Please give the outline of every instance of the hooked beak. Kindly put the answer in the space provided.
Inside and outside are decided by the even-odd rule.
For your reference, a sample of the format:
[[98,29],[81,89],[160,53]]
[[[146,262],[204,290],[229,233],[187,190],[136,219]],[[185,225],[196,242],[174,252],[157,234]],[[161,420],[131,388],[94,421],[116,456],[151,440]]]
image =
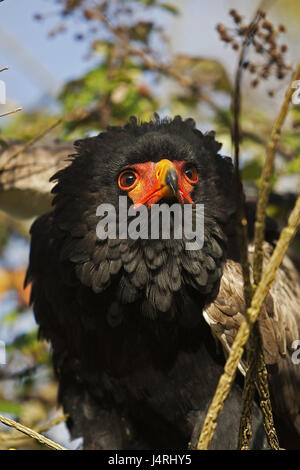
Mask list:
[[156,176],[158,183],[160,189],[162,193],[162,197],[168,197],[177,196],[178,190],[178,176],[177,171],[173,163],[167,159],[163,159],[157,163],[156,168]]
[[165,184],[170,188],[173,193],[174,196],[177,196],[178,188],[178,175],[176,170],[174,167],[170,166],[167,171],[165,178]]

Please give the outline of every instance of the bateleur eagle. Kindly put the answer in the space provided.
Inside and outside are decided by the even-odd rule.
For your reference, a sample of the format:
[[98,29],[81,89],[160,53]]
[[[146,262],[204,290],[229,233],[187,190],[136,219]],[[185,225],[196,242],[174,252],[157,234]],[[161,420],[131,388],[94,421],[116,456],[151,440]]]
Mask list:
[[[41,337],[51,342],[54,367],[59,381],[59,400],[69,417],[68,424],[73,437],[83,436],[85,449],[185,449],[196,441],[224,365],[224,354],[229,350],[245,311],[242,276],[236,237],[236,201],[235,180],[231,159],[218,154],[221,146],[215,139],[213,131],[205,134],[196,129],[193,119],[183,120],[179,117],[161,120],[156,116],[152,121],[139,124],[134,117],[123,127],[110,127],[99,135],[74,142],[76,154],[71,156],[69,166],[55,174],[53,210],[37,219],[31,229],[32,240],[27,282],[32,284],[32,302]],[[300,423],[300,366],[292,363],[292,343],[300,337],[300,279],[290,260],[285,259],[263,306],[259,322],[266,362],[268,366],[274,412],[282,447],[299,447]],[[117,224],[121,223],[118,206],[119,196],[124,196],[135,209],[145,204],[149,215],[154,204],[204,204],[204,242],[201,248],[187,250],[185,237],[168,239],[98,238],[96,232],[99,217],[96,212],[99,204],[111,204],[116,208]],[[224,407],[212,444],[213,449],[236,449],[241,407],[242,374],[236,380]],[[260,410],[254,405],[253,448],[266,448]],[[265,242],[265,259],[271,255],[272,244]]]

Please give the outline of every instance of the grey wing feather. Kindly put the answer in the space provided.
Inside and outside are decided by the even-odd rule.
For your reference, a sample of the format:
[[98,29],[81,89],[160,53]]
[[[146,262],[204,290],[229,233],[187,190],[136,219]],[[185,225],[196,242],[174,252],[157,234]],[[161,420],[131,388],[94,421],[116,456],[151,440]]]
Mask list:
[[[280,415],[285,415],[288,420],[292,422],[300,434],[300,366],[292,362],[293,342],[300,339],[300,277],[291,261],[286,257],[279,269],[261,310],[259,318],[259,324],[263,345],[265,360],[269,370],[269,378],[274,409]],[[207,307],[204,312],[204,318],[210,326],[213,334],[221,343],[227,355],[245,314],[245,304],[243,296],[243,278],[240,264],[228,259],[224,266],[219,292],[216,300]],[[265,242],[264,249],[264,268],[268,262],[272,252],[272,247]],[[253,259],[253,247],[249,245],[249,255],[250,263]],[[245,374],[246,366],[243,360],[240,365],[241,372]]]

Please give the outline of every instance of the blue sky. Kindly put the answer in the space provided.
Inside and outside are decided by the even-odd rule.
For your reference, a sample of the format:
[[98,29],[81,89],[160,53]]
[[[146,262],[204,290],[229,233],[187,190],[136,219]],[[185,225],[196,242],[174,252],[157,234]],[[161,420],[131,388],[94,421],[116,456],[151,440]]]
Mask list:
[[[9,70],[2,73],[0,78],[5,81],[7,88],[7,97],[10,102],[9,110],[14,106],[21,106],[26,110],[39,104],[47,106],[51,103],[50,97],[56,95],[64,82],[78,77],[91,68],[97,59],[86,60],[89,45],[85,42],[74,41],[74,34],[81,31],[83,25],[77,20],[68,21],[69,31],[52,39],[48,37],[49,31],[59,23],[60,19],[55,13],[59,11],[59,4],[53,0],[5,0],[0,3],[0,67],[8,66]],[[225,65],[230,75],[234,72],[237,58],[235,53],[221,42],[215,29],[216,23],[230,24],[228,13],[229,8],[236,8],[249,19],[259,1],[251,2],[233,0],[170,0],[177,4],[182,14],[168,20],[160,13],[155,15],[155,21],[160,18],[171,38],[170,51],[217,59]],[[278,95],[276,101],[269,99],[262,85],[256,91],[249,87],[250,77],[246,77],[247,106],[251,106],[273,115],[279,105],[285,86]],[[289,45],[290,63],[295,63],[299,55],[298,23],[294,26],[289,25],[286,41]],[[290,21],[291,16],[285,17],[286,11],[271,8],[269,13],[276,23]],[[34,21],[33,16],[37,13],[48,14],[47,20],[40,22]]]
[[[52,0],[5,0],[0,5],[0,66],[9,66],[9,71],[2,73],[1,78],[6,82],[8,99],[25,108],[34,105],[40,101],[43,96],[55,95],[65,81],[80,75],[93,66],[93,61],[85,58],[88,51],[86,42],[74,42],[74,33],[80,31],[80,25],[73,21],[67,22],[70,28],[67,33],[60,34],[51,40],[48,36],[48,32],[59,23],[59,17],[54,14],[58,11],[58,5]],[[177,19],[170,19],[169,23],[172,33],[172,41],[171,48],[176,51],[187,52],[204,56],[213,54],[222,57],[224,50],[219,41],[215,30],[216,14],[219,18],[225,16],[230,2],[222,0],[214,0],[210,2],[205,2],[205,8],[202,0],[181,0],[177,2],[184,14]],[[45,13],[49,15],[46,21],[39,22],[32,19],[35,13]],[[227,56],[229,60],[232,54],[229,49]]]
[[[88,44],[83,41],[74,41],[75,33],[81,32],[84,26],[77,18],[67,21],[68,31],[58,35],[53,38],[49,38],[49,32],[60,23],[60,18],[57,14],[59,7],[54,0],[4,0],[0,5],[0,68],[8,66],[9,70],[1,74],[1,79],[5,81],[7,88],[7,99],[26,109],[36,105],[44,98],[55,96],[64,82],[82,75],[86,71],[92,67],[98,58],[87,59],[88,51]],[[34,14],[41,13],[47,16],[47,20],[39,21],[34,20]],[[160,20],[164,22],[167,15],[160,14]]]
[[86,70],[92,67],[93,62],[88,61],[84,58],[87,52],[87,45],[73,40],[75,30],[74,25],[70,22],[71,30],[67,33],[61,34],[51,40],[48,36],[48,32],[59,22],[59,18],[52,15],[45,21],[40,22],[33,20],[33,15],[40,12],[49,13],[57,11],[54,1],[44,0],[5,0],[0,5],[0,66],[9,66],[9,71],[3,72],[0,78],[6,81],[7,89],[7,98],[24,107],[31,106],[40,101],[43,96],[54,94],[66,80],[79,76]]

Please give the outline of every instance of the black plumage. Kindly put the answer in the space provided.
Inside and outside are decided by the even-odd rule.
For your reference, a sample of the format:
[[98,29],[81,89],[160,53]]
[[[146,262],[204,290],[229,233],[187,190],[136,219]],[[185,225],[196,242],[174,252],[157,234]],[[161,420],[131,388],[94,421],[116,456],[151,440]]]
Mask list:
[[[73,436],[83,436],[85,448],[115,449],[154,448],[186,448],[189,442],[195,440],[223,367],[223,357],[217,353],[212,333],[222,341],[223,330],[218,337],[216,324],[223,326],[223,318],[214,320],[214,311],[209,311],[218,294],[225,263],[232,262],[238,265],[235,232],[236,193],[231,159],[218,155],[221,145],[215,141],[213,133],[204,134],[197,130],[193,120],[174,119],[138,124],[134,118],[125,127],[112,127],[97,136],[75,142],[76,154],[70,157],[70,165],[55,175],[54,202],[53,211],[37,219],[33,225],[30,258],[27,281],[32,283],[32,301],[41,336],[51,342],[54,366],[59,380],[59,399],[70,417],[68,423]],[[111,202],[117,209],[119,196],[125,193],[118,186],[118,176],[124,167],[147,162],[158,162],[163,158],[173,161],[190,162],[196,166],[199,179],[192,192],[193,201],[205,204],[204,245],[201,250],[186,251],[184,239],[134,240],[130,239],[100,240],[96,237],[97,205]],[[236,448],[241,398],[240,384],[236,383],[223,411],[213,444],[215,448]],[[265,447],[259,411],[255,408],[254,447]],[[237,312],[235,298],[231,292],[232,318]]]

